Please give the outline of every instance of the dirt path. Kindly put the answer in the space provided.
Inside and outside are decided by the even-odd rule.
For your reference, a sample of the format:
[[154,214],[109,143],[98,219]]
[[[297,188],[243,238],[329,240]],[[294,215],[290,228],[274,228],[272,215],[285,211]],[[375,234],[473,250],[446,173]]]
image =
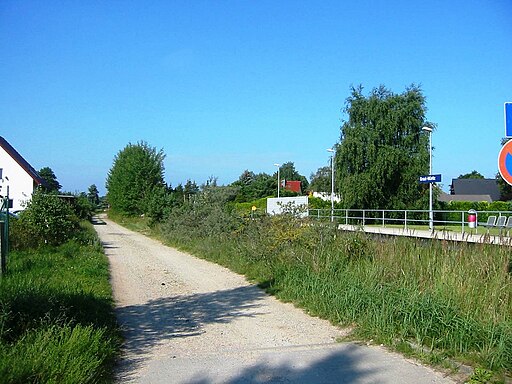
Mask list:
[[111,264],[111,275],[118,318],[123,327],[126,339],[123,358],[118,369],[118,382],[155,383],[406,383],[451,383],[441,374],[377,347],[360,346],[352,343],[337,343],[336,339],[345,334],[345,330],[334,327],[327,322],[307,315],[290,305],[281,303],[255,286],[248,283],[245,278],[217,265],[196,258],[126,229],[108,220],[104,220],[105,225],[95,225]]

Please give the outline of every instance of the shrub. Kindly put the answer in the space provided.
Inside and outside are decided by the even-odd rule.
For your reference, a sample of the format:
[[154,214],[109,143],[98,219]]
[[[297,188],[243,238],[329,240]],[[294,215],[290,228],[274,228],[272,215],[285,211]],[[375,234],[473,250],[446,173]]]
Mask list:
[[94,206],[84,193],[81,193],[74,199],[72,207],[76,215],[79,219],[86,220],[91,220],[94,212]]
[[169,234],[175,233],[187,238],[198,237],[196,238],[222,236],[230,233],[235,230],[240,226],[240,218],[236,215],[232,214],[232,205],[226,203],[234,201],[237,189],[232,187],[205,186],[201,192],[195,196],[193,200],[183,205],[172,210],[163,225],[164,231]]
[[[512,211],[512,203],[510,202],[495,201],[490,203],[486,201],[475,202],[467,201],[452,201],[447,203],[446,202],[444,209],[452,211],[461,211],[466,212],[472,209],[480,212],[478,218],[478,222],[485,222],[489,214],[481,212],[490,211]],[[451,212],[442,214],[437,218],[442,220],[451,221],[460,221],[461,217],[460,213]]]
[[79,221],[69,204],[61,199],[56,194],[46,194],[38,190],[32,197],[31,201],[27,204],[27,208],[21,213],[18,220],[13,220],[10,236],[11,238],[11,247],[14,249],[23,249],[36,248],[45,244],[55,246],[63,243],[70,239],[77,233],[79,226]]

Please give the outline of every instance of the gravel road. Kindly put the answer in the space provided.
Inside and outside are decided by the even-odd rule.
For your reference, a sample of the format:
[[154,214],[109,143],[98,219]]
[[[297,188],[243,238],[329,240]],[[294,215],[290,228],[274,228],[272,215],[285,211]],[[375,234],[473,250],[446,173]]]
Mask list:
[[126,336],[122,359],[117,369],[118,382],[147,383],[453,383],[441,374],[379,347],[336,342],[338,338],[346,334],[346,330],[335,327],[326,321],[311,317],[290,304],[281,303],[238,275],[222,267],[178,251],[140,234],[130,231],[106,219],[95,226],[111,264],[111,278],[118,317]]

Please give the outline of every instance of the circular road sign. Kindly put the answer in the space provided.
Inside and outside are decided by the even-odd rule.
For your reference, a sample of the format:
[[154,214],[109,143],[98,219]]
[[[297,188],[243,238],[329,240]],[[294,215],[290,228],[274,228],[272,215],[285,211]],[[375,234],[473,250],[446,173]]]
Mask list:
[[512,185],[512,140],[505,143],[500,151],[498,158],[498,168],[500,173],[502,177],[508,184]]

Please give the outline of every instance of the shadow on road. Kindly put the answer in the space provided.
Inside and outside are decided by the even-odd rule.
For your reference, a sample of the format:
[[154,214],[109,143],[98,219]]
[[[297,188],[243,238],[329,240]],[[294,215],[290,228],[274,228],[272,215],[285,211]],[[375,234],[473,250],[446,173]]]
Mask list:
[[116,313],[122,326],[125,337],[125,343],[124,347],[128,356],[134,357],[123,361],[120,374],[125,378],[129,377],[131,372],[144,358],[144,354],[148,352],[151,347],[163,341],[179,338],[195,336],[201,334],[205,325],[215,323],[226,323],[241,317],[253,317],[257,315],[253,308],[259,307],[258,301],[264,298],[266,294],[255,286],[244,286],[233,289],[209,293],[173,296],[152,300],[142,305],[127,306],[116,309]]
[[303,364],[304,358],[299,351],[288,355],[286,361],[275,362],[270,355],[262,362],[249,366],[228,378],[221,378],[211,373],[205,373],[181,382],[200,384],[209,384],[213,382],[220,382],[228,384],[284,383],[309,384],[370,383],[382,382],[386,383],[395,381],[382,380],[383,374],[397,378],[390,371],[390,367],[383,364],[372,365],[361,363],[365,358],[360,347],[353,344],[345,344],[331,351],[327,355],[323,354],[321,358],[309,360],[310,364]]
[[101,246],[102,244],[103,249],[116,249],[120,247],[113,245],[114,244],[113,242],[109,242],[101,241]]
[[[119,319],[123,326],[125,337],[125,349],[129,358],[123,360],[117,370],[118,382],[126,382],[133,378],[136,370],[146,357],[145,355],[151,348],[159,343],[178,338],[194,337],[203,333],[205,324],[228,323],[240,317],[253,317],[258,315],[259,303],[266,295],[262,290],[254,286],[245,286],[228,290],[199,294],[174,296],[152,300],[142,305],[126,306],[116,310]],[[349,343],[335,345],[325,349],[312,347],[313,352],[299,348],[285,351],[262,351],[257,363],[248,365],[239,360],[240,356],[221,356],[210,365],[211,371],[205,370],[194,377],[189,377],[185,380],[170,380],[152,377],[141,380],[145,382],[167,382],[204,384],[218,382],[231,384],[254,383],[362,383],[379,382],[380,375],[391,368],[383,364],[369,364],[361,347]],[[232,371],[227,378],[218,376],[217,368],[231,365]],[[189,370],[184,368],[186,374],[197,370],[197,366],[191,366]],[[311,357],[304,359],[304,352]],[[176,367],[167,367],[171,371]],[[151,371],[150,375],[157,374]]]
[[96,216],[95,216],[91,219],[91,223],[94,225],[106,225],[106,222],[104,221],[100,218]]

